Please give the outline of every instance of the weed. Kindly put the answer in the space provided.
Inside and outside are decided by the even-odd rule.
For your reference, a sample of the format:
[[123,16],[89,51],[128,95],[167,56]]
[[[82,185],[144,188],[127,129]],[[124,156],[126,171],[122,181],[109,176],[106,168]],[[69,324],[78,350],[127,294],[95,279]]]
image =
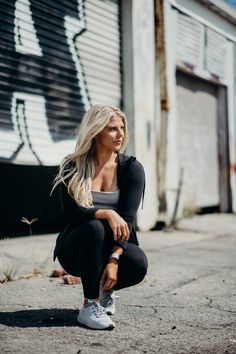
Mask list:
[[0,280],[0,283],[4,283],[15,280],[15,277],[18,271],[18,267],[14,264],[8,261],[3,261],[2,268],[2,272],[4,276],[4,278]]
[[5,239],[4,242],[5,251],[1,253],[1,262],[0,271],[1,275],[3,275],[2,279],[0,279],[0,283],[4,283],[15,280],[24,279],[28,279],[34,277],[39,277],[44,275],[51,257],[51,250],[49,253],[45,258],[44,256],[43,261],[39,260],[39,256],[38,251],[34,249],[30,250],[32,251],[31,257],[32,261],[32,265],[30,268],[30,272],[26,274],[22,275],[16,277],[17,272],[19,272],[19,268],[17,259],[16,259],[13,264],[13,261],[8,259],[10,254],[10,246],[8,243],[8,239]]
[[35,222],[39,220],[38,218],[34,218],[30,220],[25,217],[22,217],[21,222],[28,224],[29,228],[29,232],[31,237],[32,235],[32,229],[31,225]]
[[51,257],[51,251],[45,258],[42,262],[37,265],[35,261],[33,261],[33,269],[32,273],[36,276],[39,276],[44,274],[46,270],[48,263]]

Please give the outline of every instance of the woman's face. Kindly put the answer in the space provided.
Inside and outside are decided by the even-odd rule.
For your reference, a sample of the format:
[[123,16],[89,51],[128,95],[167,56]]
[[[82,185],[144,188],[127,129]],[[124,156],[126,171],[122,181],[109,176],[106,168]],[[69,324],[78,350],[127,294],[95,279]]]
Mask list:
[[105,149],[111,151],[118,151],[121,149],[124,138],[124,131],[125,127],[124,126],[123,120],[120,116],[116,116],[112,118],[111,118],[109,123],[107,125],[95,138],[96,146],[98,150],[100,148]]

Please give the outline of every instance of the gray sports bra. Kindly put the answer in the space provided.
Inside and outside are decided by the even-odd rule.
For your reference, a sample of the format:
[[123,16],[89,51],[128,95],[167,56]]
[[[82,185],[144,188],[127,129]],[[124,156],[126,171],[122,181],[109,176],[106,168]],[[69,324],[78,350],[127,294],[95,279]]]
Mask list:
[[116,190],[118,191],[111,192],[95,191],[91,191],[93,199],[93,205],[101,209],[111,209],[116,210],[117,208],[120,194],[120,190]]

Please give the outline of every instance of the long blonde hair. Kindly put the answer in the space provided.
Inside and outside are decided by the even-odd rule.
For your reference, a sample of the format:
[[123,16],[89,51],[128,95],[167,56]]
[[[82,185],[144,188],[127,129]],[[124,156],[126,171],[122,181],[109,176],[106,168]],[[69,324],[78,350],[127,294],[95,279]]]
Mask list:
[[[88,207],[93,206],[92,200],[91,187],[92,180],[95,174],[94,159],[96,147],[94,137],[103,130],[109,122],[111,118],[118,116],[122,118],[124,125],[124,139],[121,148],[121,153],[124,149],[128,142],[128,138],[127,119],[124,113],[120,109],[116,107],[96,104],[90,108],[84,116],[78,131],[78,136],[75,148],[75,152],[68,155],[62,161],[59,168],[59,172],[54,181],[54,185],[51,194],[56,187],[61,182],[67,186],[68,192],[79,206]],[[69,182],[65,183],[67,179]]]

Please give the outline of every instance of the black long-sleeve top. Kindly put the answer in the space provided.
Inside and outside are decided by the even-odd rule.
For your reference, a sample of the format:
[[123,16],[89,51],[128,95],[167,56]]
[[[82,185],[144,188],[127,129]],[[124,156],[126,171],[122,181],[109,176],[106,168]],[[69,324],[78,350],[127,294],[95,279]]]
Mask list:
[[[145,185],[145,176],[143,167],[140,162],[137,161],[135,157],[122,154],[118,154],[118,159],[117,180],[120,191],[120,195],[118,205],[117,212],[128,224],[130,234],[128,241],[116,242],[116,244],[124,248],[124,250],[127,246],[127,242],[130,242],[138,245],[138,241],[134,225],[137,211],[141,200],[144,195]],[[63,245],[63,241],[75,226],[85,222],[96,218],[95,213],[100,208],[94,207],[89,208],[78,206],[73,198],[69,194],[66,186],[62,183],[60,183],[60,196],[61,204],[68,222],[65,228],[58,236],[56,246],[54,252],[54,261],[57,256],[59,250]]]

